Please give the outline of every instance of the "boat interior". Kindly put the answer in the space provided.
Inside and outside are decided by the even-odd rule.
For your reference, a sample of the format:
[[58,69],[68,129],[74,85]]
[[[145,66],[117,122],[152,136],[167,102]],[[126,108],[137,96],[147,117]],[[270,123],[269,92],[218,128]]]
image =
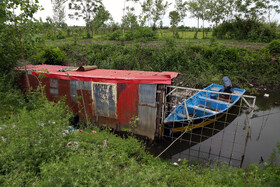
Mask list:
[[245,93],[245,89],[233,88],[233,95],[224,93],[224,89],[222,85],[212,84],[211,85],[191,97],[180,104],[164,121],[186,121],[191,118],[196,119],[203,117],[209,117],[221,113],[225,111],[238,101],[241,95]]

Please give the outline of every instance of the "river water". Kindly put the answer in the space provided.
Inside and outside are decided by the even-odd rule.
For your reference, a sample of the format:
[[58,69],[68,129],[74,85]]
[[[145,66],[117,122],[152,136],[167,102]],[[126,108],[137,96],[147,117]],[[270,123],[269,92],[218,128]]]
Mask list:
[[[190,141],[178,141],[174,144],[165,152],[160,157],[171,160],[174,162],[179,162],[185,158],[190,161],[194,161],[198,160],[202,161],[209,160],[215,161],[217,160],[227,162],[234,166],[239,166],[242,162],[242,167],[246,168],[249,164],[256,163],[262,163],[269,162],[269,158],[276,146],[278,141],[280,144],[280,105],[276,105],[275,102],[280,100],[280,90],[271,93],[267,92],[270,96],[268,98],[264,97],[264,93],[257,97],[255,110],[253,118],[251,122],[250,136],[248,136],[248,140],[246,141],[250,116],[248,110],[242,110],[240,115],[226,120],[230,122],[227,126],[220,124],[216,125],[214,129],[221,129],[216,132],[198,129],[194,130],[194,134],[207,134],[209,137],[204,136],[196,137],[191,134],[186,134],[183,136],[183,140],[192,140]],[[160,153],[174,140],[164,139],[164,140],[150,148],[150,152],[156,156]],[[238,113],[238,109],[233,109],[236,113]],[[200,143],[193,143],[195,142],[202,142]]]

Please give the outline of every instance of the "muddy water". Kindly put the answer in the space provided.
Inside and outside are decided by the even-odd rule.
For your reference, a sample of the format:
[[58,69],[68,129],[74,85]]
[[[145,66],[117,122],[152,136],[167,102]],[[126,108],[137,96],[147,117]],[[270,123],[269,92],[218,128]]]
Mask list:
[[[239,116],[228,116],[227,120],[229,123],[228,125],[216,123],[214,127],[210,125],[209,128],[203,129],[198,129],[194,130],[194,134],[185,134],[182,139],[178,141],[167,150],[161,157],[166,159],[170,159],[174,162],[177,162],[185,158],[191,161],[202,161],[209,160],[214,161],[218,160],[230,163],[234,166],[238,166],[242,163],[242,167],[246,167],[252,163],[268,162],[268,160],[272,152],[276,147],[277,142],[280,142],[280,105],[276,105],[275,102],[280,100],[280,90],[272,93],[267,92],[270,96],[266,98],[262,95],[258,96],[256,102],[256,109],[252,121],[250,133],[246,147],[246,140],[250,118],[249,110],[242,110]],[[164,138],[161,142],[151,148],[150,151],[152,154],[157,155],[167,147],[172,141],[170,138]],[[231,112],[234,113],[239,113],[239,108],[233,108]]]

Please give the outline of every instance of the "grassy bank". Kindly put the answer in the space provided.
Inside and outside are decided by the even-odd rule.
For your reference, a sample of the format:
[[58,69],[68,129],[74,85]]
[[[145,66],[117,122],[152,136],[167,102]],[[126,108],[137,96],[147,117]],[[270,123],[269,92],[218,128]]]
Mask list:
[[[199,87],[203,87],[211,83],[221,83],[222,77],[226,75],[230,77],[235,87],[242,87],[256,94],[257,88],[264,88],[273,89],[279,87],[280,74],[279,73],[280,67],[279,60],[279,55],[270,53],[269,48],[253,49],[247,49],[236,47],[227,47],[218,44],[213,41],[208,45],[191,45],[186,43],[177,47],[175,40],[170,39],[158,46],[148,46],[137,43],[129,45],[122,45],[107,43],[103,44],[95,43],[88,45],[61,44],[57,45],[63,53],[67,54],[65,60],[58,63],[61,64],[77,66],[86,64],[91,65],[96,65],[100,68],[111,69],[141,70],[152,71],[174,71],[182,73],[176,83],[184,86]],[[44,59],[36,56],[30,60],[34,63],[45,63]]]
[[[12,110],[1,109],[0,123],[1,127],[0,132],[0,186],[79,186],[83,185],[92,186],[167,186],[248,186],[276,186],[280,185],[280,166],[268,166],[261,168],[256,165],[252,165],[246,170],[235,168],[219,166],[213,166],[204,168],[199,165],[188,165],[187,160],[177,167],[170,162],[155,158],[146,152],[143,144],[137,140],[131,137],[124,139],[105,130],[101,130],[92,126],[84,127],[79,129],[70,127],[69,120],[71,114],[63,102],[54,103],[47,101],[45,97],[37,93],[28,96],[24,96],[5,79],[1,79],[0,85],[2,98],[0,104],[4,106],[11,106]],[[4,100],[14,100],[14,103],[7,104]]]

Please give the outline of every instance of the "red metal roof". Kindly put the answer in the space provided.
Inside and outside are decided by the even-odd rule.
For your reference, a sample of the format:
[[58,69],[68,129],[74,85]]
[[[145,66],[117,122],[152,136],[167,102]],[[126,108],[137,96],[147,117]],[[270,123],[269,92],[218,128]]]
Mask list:
[[[119,83],[127,83],[150,84],[171,84],[171,80],[176,77],[177,77],[178,73],[176,72],[162,72],[140,71],[120,70],[102,69],[98,69],[86,71],[75,71],[59,72],[58,70],[65,68],[72,68],[68,66],[46,65],[27,65],[27,70],[32,72],[32,75],[38,76],[39,72],[42,73],[46,73],[47,77],[69,80],[92,81],[96,82]],[[24,70],[24,67],[21,67],[15,70]]]

